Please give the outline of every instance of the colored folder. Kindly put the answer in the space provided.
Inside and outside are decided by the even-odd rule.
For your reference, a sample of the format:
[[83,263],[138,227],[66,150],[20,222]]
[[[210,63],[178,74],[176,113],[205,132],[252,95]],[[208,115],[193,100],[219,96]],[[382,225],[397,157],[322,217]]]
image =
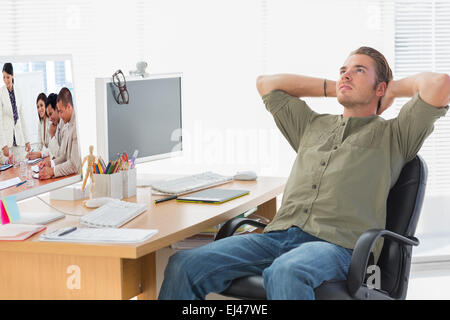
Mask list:
[[249,194],[249,190],[242,190],[226,189],[215,188],[211,189],[208,189],[197,192],[191,194],[178,197],[176,201],[183,202],[206,203],[216,204],[220,204],[237,198],[245,195]]

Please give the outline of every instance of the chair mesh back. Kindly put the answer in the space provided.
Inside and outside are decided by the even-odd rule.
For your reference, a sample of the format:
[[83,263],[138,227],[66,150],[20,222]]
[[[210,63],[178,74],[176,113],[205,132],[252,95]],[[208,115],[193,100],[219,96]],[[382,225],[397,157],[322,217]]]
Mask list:
[[[426,164],[420,156],[416,156],[414,159],[405,165],[395,185],[390,191],[387,202],[387,206],[386,229],[405,236],[414,236],[422,205],[427,175],[427,171]],[[391,297],[398,299],[405,299],[411,260],[411,246],[404,247],[397,242],[385,238],[383,248],[378,262],[381,272],[381,289],[388,292]]]

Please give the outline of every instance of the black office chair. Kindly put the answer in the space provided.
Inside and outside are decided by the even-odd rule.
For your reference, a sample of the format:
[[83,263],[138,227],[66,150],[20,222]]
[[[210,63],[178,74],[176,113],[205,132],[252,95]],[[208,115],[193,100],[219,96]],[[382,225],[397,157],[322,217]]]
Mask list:
[[[352,255],[347,280],[325,282],[315,289],[315,295],[316,299],[358,300],[405,299],[407,291],[410,270],[412,246],[417,246],[420,242],[414,236],[422,205],[427,177],[427,169],[426,164],[420,156],[416,157],[404,166],[396,183],[389,193],[387,204],[386,229],[372,229],[365,232],[361,235],[356,244]],[[230,286],[221,294],[227,296],[243,299],[266,299],[262,275],[241,278],[234,280]],[[371,248],[379,237],[384,237],[383,249],[377,263],[381,273],[381,289],[372,288],[365,283]],[[235,218],[227,222],[219,231],[215,240],[221,239],[232,235],[241,225],[248,224],[260,228],[264,228],[265,224],[251,219]]]

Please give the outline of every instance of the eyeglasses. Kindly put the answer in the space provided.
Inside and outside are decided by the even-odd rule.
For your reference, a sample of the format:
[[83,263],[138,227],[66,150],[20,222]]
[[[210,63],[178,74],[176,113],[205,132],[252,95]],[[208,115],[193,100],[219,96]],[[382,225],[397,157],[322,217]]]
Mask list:
[[126,86],[126,80],[124,75],[121,70],[117,70],[112,76],[113,84],[118,88],[119,92],[115,91],[114,89],[113,95],[115,99],[115,101],[119,104],[128,104],[129,102],[129,95]]

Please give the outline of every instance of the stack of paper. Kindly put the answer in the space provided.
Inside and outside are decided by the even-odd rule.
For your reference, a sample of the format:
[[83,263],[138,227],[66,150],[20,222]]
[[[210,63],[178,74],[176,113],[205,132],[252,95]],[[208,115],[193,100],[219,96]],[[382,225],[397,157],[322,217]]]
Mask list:
[[65,229],[58,229],[40,236],[41,241],[75,242],[105,243],[137,243],[145,241],[157,233],[159,230],[151,229],[127,229],[105,228],[77,228],[76,230],[66,233],[66,231],[70,231],[70,227]]
[[19,241],[24,240],[41,231],[47,227],[43,225],[36,225],[14,224],[6,224],[0,226],[0,240],[7,241]]
[[8,188],[12,186],[14,186],[23,181],[19,179],[21,178],[16,177],[14,178],[3,181],[0,182],[0,190]]
[[202,246],[214,241],[214,235],[204,235],[198,234],[175,243],[173,243],[170,245],[172,249],[177,250],[183,250],[190,249]]

